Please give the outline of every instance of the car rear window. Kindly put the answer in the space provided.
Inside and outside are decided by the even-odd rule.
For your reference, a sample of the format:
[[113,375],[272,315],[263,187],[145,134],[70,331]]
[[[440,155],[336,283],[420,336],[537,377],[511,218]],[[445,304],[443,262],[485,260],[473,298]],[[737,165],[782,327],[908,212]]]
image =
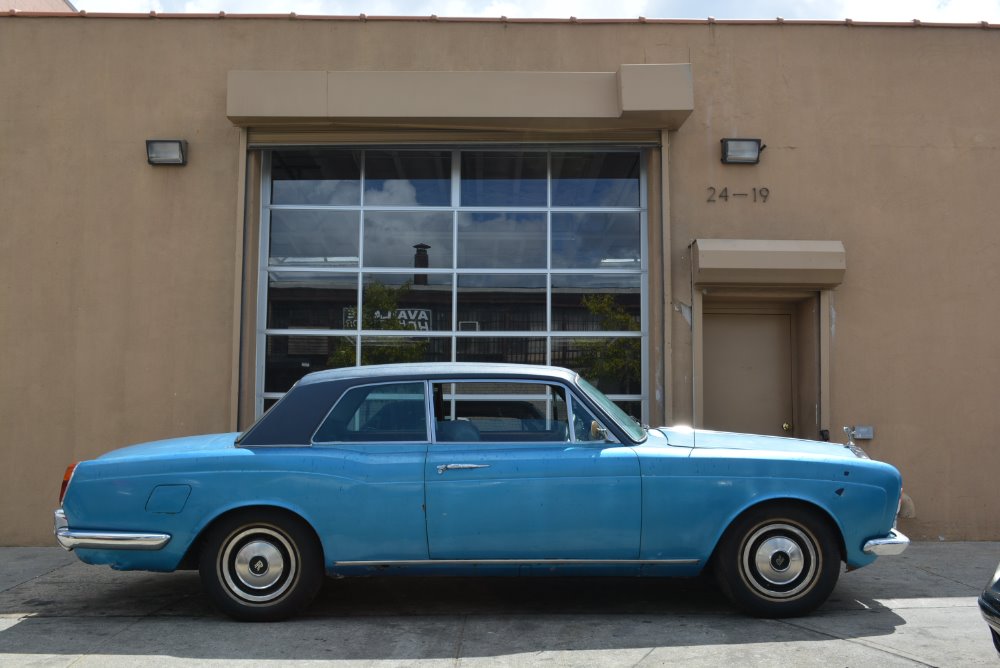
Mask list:
[[391,383],[356,387],[349,390],[340,398],[314,436],[313,441],[318,443],[335,442],[408,442],[428,440],[425,394],[425,385],[421,382]]

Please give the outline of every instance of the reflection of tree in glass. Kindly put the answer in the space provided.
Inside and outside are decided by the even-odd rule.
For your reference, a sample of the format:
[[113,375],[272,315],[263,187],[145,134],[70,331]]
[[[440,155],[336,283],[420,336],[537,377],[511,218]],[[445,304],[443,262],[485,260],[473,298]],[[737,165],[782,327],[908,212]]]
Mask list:
[[[575,367],[578,372],[604,391],[629,394],[641,391],[631,385],[641,377],[641,338],[611,338],[578,342],[579,354]],[[616,303],[612,294],[591,294],[583,297],[582,302],[589,312],[600,321],[600,329],[604,331],[640,331],[640,325],[637,318],[627,312],[625,308]]]
[[[363,296],[362,321],[361,325],[363,330],[391,330],[398,331],[410,329],[403,321],[398,305],[410,293],[411,281],[407,281],[398,287],[391,287],[375,281],[365,286]],[[361,365],[425,361],[428,342],[424,339],[392,338],[384,337],[375,342],[370,341],[362,345]],[[345,340],[341,339],[336,344],[328,359],[328,368],[355,366],[355,349],[350,339]]]

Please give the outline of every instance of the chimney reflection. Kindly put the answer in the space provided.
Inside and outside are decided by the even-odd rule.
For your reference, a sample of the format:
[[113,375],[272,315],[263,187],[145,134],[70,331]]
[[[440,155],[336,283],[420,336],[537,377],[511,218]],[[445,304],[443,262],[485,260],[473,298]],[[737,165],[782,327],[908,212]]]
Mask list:
[[[423,243],[419,243],[413,246],[416,249],[414,257],[414,267],[416,269],[429,267],[429,259],[428,250],[432,247]],[[427,285],[428,281],[427,274],[414,274],[413,281],[413,285]]]

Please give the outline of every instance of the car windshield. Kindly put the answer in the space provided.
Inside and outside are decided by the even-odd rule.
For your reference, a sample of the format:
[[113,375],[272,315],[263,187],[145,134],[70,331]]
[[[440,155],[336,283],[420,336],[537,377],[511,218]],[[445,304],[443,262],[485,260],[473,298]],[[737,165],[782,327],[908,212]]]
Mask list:
[[577,377],[578,386],[601,408],[612,418],[619,427],[623,429],[632,440],[638,442],[645,440],[646,436],[644,428],[627,414],[618,406],[582,377]]

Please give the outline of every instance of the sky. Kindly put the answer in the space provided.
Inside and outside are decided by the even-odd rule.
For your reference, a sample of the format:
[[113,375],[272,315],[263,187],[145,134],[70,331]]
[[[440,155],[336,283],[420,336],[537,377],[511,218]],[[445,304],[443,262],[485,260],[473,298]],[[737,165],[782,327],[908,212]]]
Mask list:
[[710,16],[720,19],[772,19],[779,17],[790,20],[841,20],[848,18],[858,21],[907,21],[975,23],[983,21],[1000,24],[1000,0],[619,0],[613,3],[606,0],[71,0],[76,8],[90,12],[116,12],[217,13],[222,10],[228,13],[326,15],[413,16],[539,18],[624,18],[703,19]]

